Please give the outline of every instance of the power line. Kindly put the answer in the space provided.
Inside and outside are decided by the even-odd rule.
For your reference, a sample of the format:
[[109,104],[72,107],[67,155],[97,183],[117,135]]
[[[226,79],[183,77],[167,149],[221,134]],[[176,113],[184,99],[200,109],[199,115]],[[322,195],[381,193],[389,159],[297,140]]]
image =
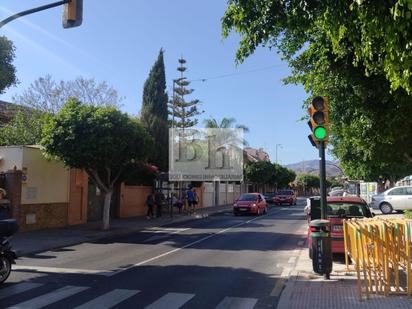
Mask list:
[[248,74],[263,71],[269,70],[271,69],[280,67],[286,65],[284,64],[276,64],[278,65],[273,65],[266,67],[250,70],[241,72],[231,73],[224,74],[211,77],[207,78],[202,78],[190,80],[190,82],[197,81],[199,81],[204,82],[209,80],[225,78],[234,76]]

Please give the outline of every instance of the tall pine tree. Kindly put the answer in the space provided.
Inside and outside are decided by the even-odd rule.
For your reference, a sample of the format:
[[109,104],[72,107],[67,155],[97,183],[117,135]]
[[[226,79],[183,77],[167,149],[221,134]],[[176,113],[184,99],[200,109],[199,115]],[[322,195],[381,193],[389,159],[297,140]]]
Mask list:
[[140,113],[140,119],[142,123],[147,129],[150,134],[153,138],[155,143],[154,147],[155,151],[150,157],[150,161],[158,167],[162,171],[167,171],[168,167],[168,96],[166,92],[166,82],[164,60],[163,56],[164,52],[161,48],[157,59],[152,68],[144,85],[142,107]]
[[174,95],[172,99],[169,104],[169,113],[172,117],[171,122],[172,127],[177,128],[181,128],[183,129],[192,127],[196,125],[199,121],[194,117],[204,112],[198,110],[197,107],[199,100],[186,101],[185,96],[190,94],[195,90],[187,88],[190,83],[184,75],[187,68],[185,66],[186,60],[181,57],[178,61],[180,65],[177,69],[180,73],[180,77],[177,79],[175,79],[173,84]]

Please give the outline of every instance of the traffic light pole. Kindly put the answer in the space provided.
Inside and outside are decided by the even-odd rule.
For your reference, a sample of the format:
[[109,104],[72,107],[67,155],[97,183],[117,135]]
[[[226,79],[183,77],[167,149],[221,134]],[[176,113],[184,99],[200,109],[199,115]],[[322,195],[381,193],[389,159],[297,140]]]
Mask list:
[[319,160],[320,182],[320,194],[321,200],[320,198],[321,206],[321,219],[327,219],[327,211],[326,190],[326,174],[325,153],[325,142],[320,140],[319,145]]
[[[326,171],[325,148],[325,142],[320,140],[319,145],[319,159],[320,181],[320,191],[321,213],[321,220],[328,220],[326,190]],[[324,259],[332,261],[332,256],[331,245],[325,247],[323,251]],[[324,278],[328,280],[330,279],[330,272],[324,273]],[[328,243],[331,244],[331,236],[329,231],[327,234],[327,238],[329,238]],[[330,224],[329,227],[330,229]]]

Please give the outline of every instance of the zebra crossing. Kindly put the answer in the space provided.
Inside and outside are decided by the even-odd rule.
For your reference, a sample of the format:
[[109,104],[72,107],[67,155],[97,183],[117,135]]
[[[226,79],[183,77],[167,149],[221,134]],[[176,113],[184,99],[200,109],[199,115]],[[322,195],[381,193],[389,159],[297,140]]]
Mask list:
[[[47,284],[24,282],[4,287],[0,289],[0,308],[15,309],[33,309],[42,308],[56,303],[62,301],[67,301],[61,306],[66,308],[85,309],[107,309],[119,305],[121,308],[121,303],[129,300],[128,304],[133,304],[134,308],[157,309],[175,309],[180,308],[192,300],[196,298],[196,294],[170,292],[159,297],[150,304],[146,304],[142,307],[142,300],[138,298],[144,294],[141,290],[119,289],[114,289],[108,292],[93,296],[82,304],[78,304],[77,295],[86,291],[90,291],[93,287],[68,285],[61,287],[53,287],[51,290],[37,294],[32,298],[27,299],[27,293],[33,293],[37,289],[47,287]],[[214,307],[217,309],[252,309],[259,300],[255,298],[225,297]],[[72,300],[74,305],[70,305]]]

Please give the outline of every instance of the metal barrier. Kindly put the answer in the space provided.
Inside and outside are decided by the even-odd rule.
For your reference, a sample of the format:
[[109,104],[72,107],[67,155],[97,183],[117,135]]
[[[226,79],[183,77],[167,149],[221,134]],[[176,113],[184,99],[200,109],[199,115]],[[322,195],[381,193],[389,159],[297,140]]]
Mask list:
[[373,218],[371,219],[355,219],[345,220],[343,225],[345,249],[346,256],[345,260],[347,269],[349,270],[349,257],[352,262],[357,275],[359,296],[361,300],[364,293],[368,299],[370,293],[382,294],[386,296],[391,294],[412,295],[411,255],[412,237],[412,220],[406,219],[397,219]]

